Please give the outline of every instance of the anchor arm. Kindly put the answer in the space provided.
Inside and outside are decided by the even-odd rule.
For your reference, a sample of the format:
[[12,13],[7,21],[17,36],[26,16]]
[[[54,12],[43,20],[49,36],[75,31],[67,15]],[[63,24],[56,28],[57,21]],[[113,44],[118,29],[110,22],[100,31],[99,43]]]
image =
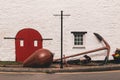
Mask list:
[[[107,50],[107,55],[104,61],[104,64],[107,63],[109,57],[110,49],[110,45],[106,42],[108,41],[103,40],[105,39],[97,33],[94,33],[94,34],[100,42],[104,41],[102,42],[106,45],[103,47],[91,50],[84,52],[72,55],[68,56],[67,56],[63,58],[62,59],[64,59],[72,57],[80,56],[81,55],[90,53],[102,50]],[[55,62],[59,60],[62,60],[60,58],[58,59],[53,60],[53,62]]]

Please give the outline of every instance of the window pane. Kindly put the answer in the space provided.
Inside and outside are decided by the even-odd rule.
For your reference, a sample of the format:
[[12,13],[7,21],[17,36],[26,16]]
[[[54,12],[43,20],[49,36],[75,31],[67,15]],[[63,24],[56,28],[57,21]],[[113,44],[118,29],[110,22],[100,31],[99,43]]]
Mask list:
[[78,34],[74,35],[74,45],[83,45],[83,35],[81,34]]
[[23,47],[24,45],[24,40],[20,40],[20,47]]
[[38,41],[36,39],[34,42],[34,47],[37,47],[38,45]]
[[81,38],[82,43],[83,42],[83,38]]
[[74,45],[77,45],[76,41],[75,43],[74,41]]

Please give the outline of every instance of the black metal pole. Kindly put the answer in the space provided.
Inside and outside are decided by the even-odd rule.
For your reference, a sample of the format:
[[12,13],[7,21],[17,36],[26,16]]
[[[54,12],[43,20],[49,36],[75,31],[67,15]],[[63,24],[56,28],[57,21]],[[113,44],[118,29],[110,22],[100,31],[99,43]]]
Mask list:
[[63,54],[63,11],[61,11],[61,64],[60,68],[63,68],[63,58],[62,60]]
[[60,64],[60,68],[63,68],[63,58],[62,60],[63,54],[63,16],[71,16],[69,14],[63,15],[63,11],[61,9],[61,15],[57,14],[53,15],[56,16],[61,16],[61,56],[60,61],[61,59]]

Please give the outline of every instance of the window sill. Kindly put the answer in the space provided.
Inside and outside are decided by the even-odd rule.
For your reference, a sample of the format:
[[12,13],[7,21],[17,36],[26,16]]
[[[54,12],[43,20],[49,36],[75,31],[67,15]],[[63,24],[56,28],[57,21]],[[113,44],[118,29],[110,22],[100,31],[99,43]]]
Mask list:
[[85,46],[73,46],[73,49],[85,49]]

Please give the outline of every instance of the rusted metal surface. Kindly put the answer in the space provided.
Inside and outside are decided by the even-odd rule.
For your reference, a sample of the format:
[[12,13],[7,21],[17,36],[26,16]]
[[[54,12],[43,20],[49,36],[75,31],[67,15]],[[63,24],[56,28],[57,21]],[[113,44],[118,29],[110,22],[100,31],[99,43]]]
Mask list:
[[29,57],[23,62],[23,66],[26,67],[49,67],[53,61],[53,55],[49,50],[45,49],[40,49],[36,51]]
[[[105,39],[103,37],[96,33],[93,34],[98,38],[99,41],[104,43],[105,46],[100,48],[95,49],[84,52],[76,54],[75,54],[61,58],[64,59],[78,56],[85,54],[88,54],[94,52],[100,51],[103,50],[107,50],[107,54],[105,58],[105,64],[108,60],[110,51],[110,46],[107,42],[106,40],[105,42]],[[55,59],[54,62],[60,60],[62,59]]]

